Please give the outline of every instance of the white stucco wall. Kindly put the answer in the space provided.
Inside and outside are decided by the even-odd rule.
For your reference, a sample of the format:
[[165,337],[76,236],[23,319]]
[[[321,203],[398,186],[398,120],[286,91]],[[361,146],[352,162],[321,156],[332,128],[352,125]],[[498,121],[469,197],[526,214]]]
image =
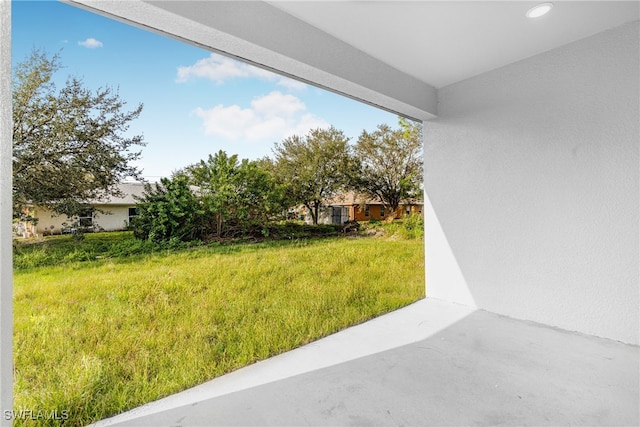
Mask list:
[[47,209],[40,207],[35,207],[32,212],[33,217],[37,218],[37,223],[35,226],[35,232],[41,236],[45,234],[59,234],[64,222],[69,223],[70,221],[66,215],[57,215]]
[[[637,21],[439,90],[439,118],[425,123],[425,189],[446,239],[430,248],[429,215],[427,211],[427,296],[452,300],[521,319],[526,319],[630,343],[639,344],[639,184],[640,90],[639,26]],[[459,269],[447,280],[451,264],[430,262],[429,253],[447,250],[447,243]]]
[[100,207],[105,213],[96,212],[94,218],[96,224],[106,231],[111,231],[124,230],[126,227],[125,221],[128,225],[128,212],[129,206],[103,206],[105,207]]
[[[128,224],[128,212],[129,206],[101,206],[97,205],[96,208],[106,213],[94,212],[94,225],[98,226],[105,231],[114,231],[126,229],[125,220]],[[65,223],[67,228],[73,222],[65,215],[58,215],[44,208],[38,207],[34,209],[33,215],[38,218],[38,222],[35,228],[37,234],[41,236],[45,234],[59,234]]]

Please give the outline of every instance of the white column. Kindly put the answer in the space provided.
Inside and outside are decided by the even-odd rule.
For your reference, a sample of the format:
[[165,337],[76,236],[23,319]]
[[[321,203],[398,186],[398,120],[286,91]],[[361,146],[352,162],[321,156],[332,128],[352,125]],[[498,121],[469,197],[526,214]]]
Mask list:
[[12,410],[13,402],[13,309],[12,298],[13,294],[12,283],[12,172],[12,112],[11,81],[11,4],[10,0],[0,0],[0,411],[0,426],[8,426],[12,424],[10,417],[5,417],[5,411]]

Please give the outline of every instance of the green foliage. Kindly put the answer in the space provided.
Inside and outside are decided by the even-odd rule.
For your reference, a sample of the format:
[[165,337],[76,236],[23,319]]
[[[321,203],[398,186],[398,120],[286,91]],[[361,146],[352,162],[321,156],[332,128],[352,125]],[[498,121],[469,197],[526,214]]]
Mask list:
[[377,225],[381,223],[382,222],[378,219],[376,218],[372,218],[368,221],[369,225]]
[[[13,264],[16,271],[26,270],[34,268],[70,264],[92,260],[109,262],[115,259],[135,259],[135,257],[194,249],[206,245],[201,241],[184,242],[174,239],[158,242],[138,239],[130,232],[89,233],[84,235],[84,239],[77,241],[66,236],[49,236],[45,238],[25,240],[21,239],[14,240],[13,251]],[[314,239],[340,236],[340,226],[329,224],[315,226],[296,221],[285,221],[287,222],[270,223],[253,236],[243,237],[225,242],[222,246],[217,242],[207,243],[208,248],[219,248],[232,251],[246,243],[267,241],[267,245],[279,245],[278,241],[293,241],[304,242]]]
[[283,187],[278,185],[272,175],[258,162],[244,159],[239,163],[237,155],[228,156],[223,150],[214,155],[177,173],[170,179],[164,179],[154,188],[147,186],[138,206],[139,214],[134,219],[131,226],[136,237],[142,239],[149,239],[155,242],[181,242],[195,240],[207,240],[245,236],[264,235],[267,225],[272,221],[283,218],[287,207]]
[[276,175],[286,187],[293,203],[305,205],[310,211],[314,224],[317,224],[319,209],[322,205],[324,200],[334,196],[348,187],[351,181],[354,169],[354,165],[350,147],[348,143],[349,139],[344,136],[343,132],[333,127],[327,129],[319,129],[311,130],[306,136],[302,137],[295,135],[286,139],[274,147]]
[[70,239],[66,236],[50,236],[43,239],[31,240],[15,240],[13,251],[13,265],[16,270],[23,270],[40,267],[69,264],[92,260],[116,258],[161,252],[167,248],[152,242],[135,239],[131,232],[111,232],[109,233],[101,233],[85,234],[82,240]]
[[204,208],[203,237],[231,237],[254,234],[262,231],[269,222],[282,218],[287,207],[284,196],[284,189],[277,185],[272,175],[258,162],[244,159],[239,163],[237,155],[228,156],[224,151],[220,151],[211,157],[187,168],[182,172],[189,178],[189,182],[198,188],[197,194]]
[[13,265],[15,269],[26,269],[55,264],[54,258],[53,254],[44,247],[35,247],[30,250],[25,251],[18,246],[14,246]]
[[405,216],[401,219],[395,220],[391,222],[379,223],[387,236],[398,236],[407,239],[422,239],[424,235],[424,222],[422,216],[417,214],[413,214]]
[[132,148],[144,145],[142,136],[125,137],[130,122],[138,117],[142,110],[142,104],[131,111],[124,111],[125,104],[111,88],[101,88],[94,92],[84,87],[82,81],[77,78],[69,78],[63,88],[58,91],[53,82],[53,75],[62,68],[58,55],[50,57],[44,52],[34,50],[29,57],[14,68],[12,93],[13,121],[13,185],[14,217],[20,217],[26,204],[31,203],[47,207],[55,212],[74,216],[87,207],[87,201],[118,192],[114,185],[126,177],[136,177],[139,172],[131,163],[141,155]]
[[417,214],[413,214],[404,217],[401,223],[400,234],[404,237],[408,239],[422,239],[424,235],[424,224],[423,217]]
[[145,185],[145,191],[142,199],[138,205],[138,214],[132,219],[132,225],[134,236],[140,239],[156,242],[164,242],[173,239],[179,241],[188,241],[195,240],[201,237],[202,223],[205,212],[201,203],[190,188],[188,178],[183,175],[177,175],[171,179],[163,178],[160,183],[153,186],[149,184]]
[[326,224],[310,225],[300,221],[289,221],[276,224],[275,223],[269,224],[266,228],[269,238],[275,240],[282,239],[286,239],[290,240],[295,239],[304,239],[326,237],[336,236],[340,235],[341,226],[334,224]]
[[400,118],[399,123],[400,129],[392,129],[386,125],[379,125],[376,131],[372,132],[363,131],[358,140],[355,149],[355,155],[359,171],[354,180],[354,185],[362,192],[372,198],[381,200],[393,213],[404,199],[422,199],[421,185],[422,181],[422,125]]
[[71,234],[73,239],[78,242],[84,240],[85,236],[85,234],[83,230],[81,229],[74,229]]

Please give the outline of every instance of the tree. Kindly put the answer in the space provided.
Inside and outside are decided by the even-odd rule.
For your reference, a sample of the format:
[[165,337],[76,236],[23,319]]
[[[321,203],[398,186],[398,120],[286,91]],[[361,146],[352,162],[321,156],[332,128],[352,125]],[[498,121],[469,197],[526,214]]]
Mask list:
[[206,162],[203,160],[199,163],[186,168],[185,172],[191,183],[199,188],[198,191],[205,207],[215,221],[213,228],[217,236],[222,236],[222,225],[232,217],[232,207],[235,194],[234,176],[238,166],[237,155],[227,156],[226,152],[220,151],[214,157],[210,155]]
[[345,137],[342,131],[330,126],[330,129],[319,129],[312,130],[304,137],[295,135],[287,138],[280,144],[275,144],[274,150],[275,158],[275,168],[278,178],[283,181],[293,201],[304,205],[310,211],[314,224],[317,224],[319,210],[326,198],[333,197],[348,186],[350,181],[350,172],[353,168],[353,160],[351,154],[351,149],[348,143],[349,139]]
[[42,51],[34,50],[26,60],[16,66],[13,78],[13,186],[14,212],[19,214],[26,203],[31,203],[46,206],[55,212],[73,216],[85,209],[89,200],[119,193],[115,184],[127,177],[138,177],[140,171],[130,163],[140,157],[140,152],[131,151],[132,147],[145,145],[142,136],[125,137],[130,122],[138,117],[142,110],[142,103],[131,111],[124,111],[125,103],[110,87],[100,88],[94,92],[84,87],[82,81],[74,77],[68,78],[63,88],[57,91],[53,80],[54,74],[62,68],[58,54],[50,57]]
[[214,221],[208,225],[209,232],[219,237],[226,235],[240,233],[245,234],[258,227],[262,227],[275,218],[282,215],[285,208],[282,188],[278,187],[272,175],[257,162],[244,159],[239,163],[237,155],[228,156],[223,150],[196,164],[185,168],[184,173],[190,178],[190,183],[198,188],[199,196],[208,215]]
[[149,240],[157,243],[174,239],[181,241],[191,241],[201,237],[202,223],[205,214],[200,202],[191,190],[189,186],[188,178],[183,175],[176,175],[172,179],[162,178],[160,184],[146,184],[144,193],[137,206],[138,214],[132,220],[131,224],[135,237],[144,240]]
[[244,159],[239,163],[237,155],[228,156],[223,150],[218,153],[176,172],[171,179],[164,178],[154,187],[147,185],[143,196],[138,202],[138,215],[132,220],[132,227],[137,238],[159,242],[175,239],[181,241],[202,240],[243,235],[249,235],[264,231],[268,222],[284,216],[285,209],[283,189],[277,185],[271,174],[262,167],[261,163]]
[[355,154],[358,164],[359,172],[354,180],[354,186],[369,197],[379,199],[391,212],[395,212],[402,201],[409,199],[421,199],[421,189],[423,164],[422,157],[422,127],[420,123],[410,122],[403,118],[399,118],[399,129],[392,129],[387,125],[379,125],[376,130],[370,133],[363,131],[359,138],[355,147]]

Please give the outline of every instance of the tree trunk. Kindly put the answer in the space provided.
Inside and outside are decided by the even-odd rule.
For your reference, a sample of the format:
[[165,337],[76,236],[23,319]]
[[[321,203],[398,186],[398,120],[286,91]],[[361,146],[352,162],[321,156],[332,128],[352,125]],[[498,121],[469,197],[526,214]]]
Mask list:
[[312,218],[312,223],[315,225],[317,225],[317,210],[314,204],[314,207],[307,203],[304,203],[304,205],[308,210]]
[[222,225],[222,216],[223,215],[219,214],[215,217],[217,217],[217,228],[216,226],[217,236],[220,237],[221,237]]

